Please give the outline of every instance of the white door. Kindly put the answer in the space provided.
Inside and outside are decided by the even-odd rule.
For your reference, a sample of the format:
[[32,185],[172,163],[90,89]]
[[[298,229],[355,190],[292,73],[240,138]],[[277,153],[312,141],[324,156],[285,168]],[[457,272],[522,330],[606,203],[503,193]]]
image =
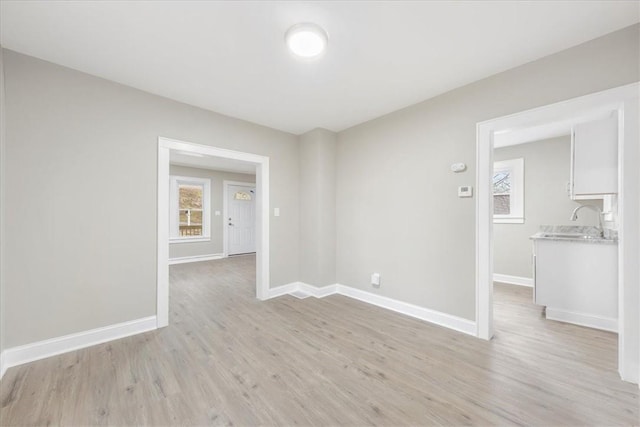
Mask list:
[[255,185],[248,186],[227,184],[227,219],[226,217],[228,255],[251,253],[255,252]]

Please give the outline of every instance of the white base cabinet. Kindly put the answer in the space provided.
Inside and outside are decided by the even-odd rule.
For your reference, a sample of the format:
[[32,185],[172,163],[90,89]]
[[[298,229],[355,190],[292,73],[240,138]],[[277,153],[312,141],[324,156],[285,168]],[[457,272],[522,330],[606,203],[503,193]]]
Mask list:
[[618,315],[617,244],[577,242],[546,239],[535,239],[534,244],[534,303],[545,306],[547,318],[617,332],[617,319]]

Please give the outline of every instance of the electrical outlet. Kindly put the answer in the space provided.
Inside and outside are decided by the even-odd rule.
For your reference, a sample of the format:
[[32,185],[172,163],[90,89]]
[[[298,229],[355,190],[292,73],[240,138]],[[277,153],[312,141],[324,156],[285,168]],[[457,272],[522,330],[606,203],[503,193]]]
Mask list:
[[378,273],[373,273],[371,276],[371,282],[372,286],[376,287],[380,287],[380,274]]

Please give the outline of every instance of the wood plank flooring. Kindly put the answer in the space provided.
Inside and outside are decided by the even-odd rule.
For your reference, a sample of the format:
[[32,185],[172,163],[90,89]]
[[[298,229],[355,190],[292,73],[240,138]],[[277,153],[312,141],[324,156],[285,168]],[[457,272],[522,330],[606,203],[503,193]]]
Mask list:
[[283,425],[545,425],[640,425],[638,387],[619,380],[616,370],[616,334],[545,320],[540,309],[531,303],[531,289],[497,284],[495,288],[496,339],[487,342],[341,296],[300,299],[287,296],[264,302],[255,301],[254,256],[171,266],[170,327],[13,368],[6,373],[0,389],[0,425]]

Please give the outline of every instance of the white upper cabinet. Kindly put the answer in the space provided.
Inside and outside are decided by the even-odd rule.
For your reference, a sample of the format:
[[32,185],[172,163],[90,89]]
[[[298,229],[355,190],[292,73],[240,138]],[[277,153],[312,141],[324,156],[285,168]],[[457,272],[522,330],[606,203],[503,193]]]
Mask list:
[[600,198],[608,194],[616,194],[618,190],[618,174],[617,170],[618,160],[618,121],[617,114],[613,114],[610,118],[578,124],[573,127],[572,140],[571,183],[571,194],[573,199],[587,199]]

